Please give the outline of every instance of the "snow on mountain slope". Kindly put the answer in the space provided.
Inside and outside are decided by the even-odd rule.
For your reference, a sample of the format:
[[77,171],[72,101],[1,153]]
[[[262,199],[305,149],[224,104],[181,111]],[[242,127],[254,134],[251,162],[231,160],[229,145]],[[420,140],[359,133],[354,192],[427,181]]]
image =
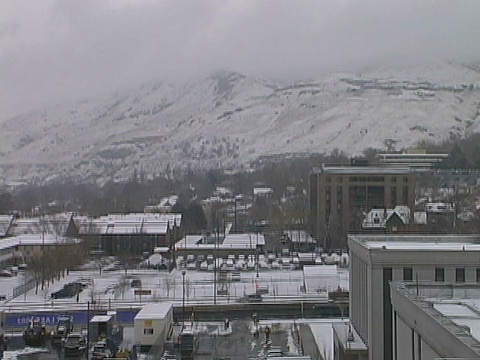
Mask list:
[[80,180],[96,180],[100,182],[129,178],[136,168],[152,176],[164,173],[166,168],[239,167],[264,155],[311,152],[329,152],[336,148],[351,154],[360,152],[368,147],[399,149],[412,146],[421,139],[437,141],[480,131],[480,72],[478,67],[440,62],[426,66],[376,69],[360,74],[336,74],[321,80],[284,85],[246,77],[233,72],[222,72],[199,81],[186,84],[152,83],[131,91],[93,100],[63,105],[15,117],[2,122],[0,137],[0,168],[4,180],[25,179],[32,181],[45,181],[60,176],[70,176]]

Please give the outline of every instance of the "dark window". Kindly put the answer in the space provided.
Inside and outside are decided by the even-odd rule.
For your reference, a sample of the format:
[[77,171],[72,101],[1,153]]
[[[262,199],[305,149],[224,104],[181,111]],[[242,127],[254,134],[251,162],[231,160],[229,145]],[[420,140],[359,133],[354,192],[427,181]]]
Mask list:
[[435,281],[441,282],[445,281],[444,272],[444,268],[435,268]]
[[395,186],[393,186],[390,188],[391,202],[392,207],[395,207],[393,206],[397,205],[397,191]]
[[417,359],[420,360],[421,360],[422,356],[422,346],[421,348],[422,340],[420,334],[417,334]]
[[412,281],[413,279],[413,269],[411,268],[403,268],[403,280],[406,281]]
[[367,181],[370,182],[385,182],[385,178],[380,176],[369,176],[368,178],[367,176]]
[[[393,273],[392,268],[383,268],[383,319],[384,325],[386,329],[392,329],[393,323],[393,311],[391,302],[390,291],[390,287],[389,283],[393,278]],[[384,331],[384,360],[392,360],[393,356],[393,336],[392,331]]]
[[476,271],[476,281],[479,282],[480,282],[480,268],[477,268]]
[[402,188],[403,205],[404,204],[408,204],[409,195],[409,191],[408,186],[407,188],[406,186]]
[[465,282],[465,268],[456,268],[455,273],[456,282]]

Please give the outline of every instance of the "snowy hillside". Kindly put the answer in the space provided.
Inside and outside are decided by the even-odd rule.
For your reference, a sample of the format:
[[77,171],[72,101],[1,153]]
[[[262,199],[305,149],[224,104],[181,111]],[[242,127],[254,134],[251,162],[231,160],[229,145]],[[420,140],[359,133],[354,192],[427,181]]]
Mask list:
[[102,183],[111,179],[121,180],[130,177],[135,169],[152,176],[164,173],[166,168],[240,167],[261,156],[289,153],[329,152],[336,147],[350,154],[360,152],[368,147],[400,149],[411,146],[421,139],[439,141],[452,136],[464,136],[470,132],[480,132],[480,68],[440,62],[429,66],[375,69],[361,74],[336,74],[314,81],[282,85],[227,72],[217,74],[196,82],[186,84],[152,83],[131,91],[93,100],[63,105],[7,119],[1,123],[0,142],[0,181],[19,179],[43,181],[59,176],[72,176],[78,180],[96,180]]

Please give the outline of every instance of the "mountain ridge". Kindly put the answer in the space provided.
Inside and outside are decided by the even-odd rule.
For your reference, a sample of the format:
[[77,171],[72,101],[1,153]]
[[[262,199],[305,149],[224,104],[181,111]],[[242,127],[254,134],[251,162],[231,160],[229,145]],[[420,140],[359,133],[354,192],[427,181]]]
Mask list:
[[30,112],[2,121],[0,139],[0,166],[4,182],[19,179],[40,183],[59,177],[68,177],[83,181],[96,181],[101,184],[111,180],[120,181],[129,178],[136,168],[153,177],[164,174],[167,169],[228,168],[241,169],[262,156],[292,153],[329,153],[335,148],[352,155],[369,148],[398,150],[414,146],[420,140],[440,141],[480,131],[480,67],[439,61],[425,66],[397,68],[376,68],[360,74],[336,73],[316,80],[285,83],[253,78],[230,71],[219,72],[200,80],[186,83],[152,82],[135,89],[91,100],[63,104],[40,111]]

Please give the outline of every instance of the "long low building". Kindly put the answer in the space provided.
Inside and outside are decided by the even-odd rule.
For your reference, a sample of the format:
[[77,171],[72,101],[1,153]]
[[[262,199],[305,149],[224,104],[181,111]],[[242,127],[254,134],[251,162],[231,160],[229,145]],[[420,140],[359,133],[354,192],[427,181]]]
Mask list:
[[6,268],[6,266],[24,263],[36,256],[40,256],[43,249],[50,249],[61,246],[69,246],[73,247],[81,244],[83,240],[76,238],[67,237],[50,234],[41,233],[39,234],[25,234],[2,239],[0,241],[0,269]]
[[129,213],[125,214],[111,214],[94,219],[90,218],[85,218],[78,222],[79,236],[87,239],[98,246],[108,255],[131,254],[140,255],[146,252],[152,254],[156,247],[167,247],[172,248],[174,243],[180,237],[182,216],[181,214],[173,213],[155,214],[151,213]]
[[198,255],[202,255],[206,256],[216,254],[217,257],[226,257],[230,255],[254,255],[258,251],[262,252],[265,245],[265,239],[263,234],[257,233],[245,233],[241,234],[227,234],[224,236],[219,236],[187,235],[175,244],[175,250],[178,256]]

